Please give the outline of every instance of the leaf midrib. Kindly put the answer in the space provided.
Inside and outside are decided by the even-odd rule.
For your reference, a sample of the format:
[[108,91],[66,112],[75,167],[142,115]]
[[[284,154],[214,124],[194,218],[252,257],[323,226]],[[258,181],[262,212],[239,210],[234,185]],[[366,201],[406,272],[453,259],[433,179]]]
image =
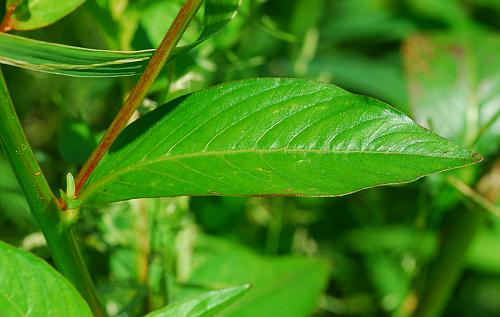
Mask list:
[[24,314],[24,313],[21,309],[16,303],[12,301],[10,297],[8,297],[6,293],[1,289],[0,290],[0,296],[4,297],[7,301],[7,302],[12,303],[12,307],[14,307],[21,317],[27,316],[29,315]]
[[[388,155],[405,155],[421,157],[459,159],[467,162],[468,158],[459,156],[450,156],[426,154],[414,153],[408,153],[388,151],[383,152],[375,151],[347,150],[349,151],[310,149],[285,149],[281,148],[277,149],[255,149],[228,150],[214,151],[203,151],[173,155],[160,156],[159,158],[148,160],[142,160],[134,164],[132,164],[116,172],[111,172],[100,178],[96,181],[85,187],[80,196],[80,199],[84,200],[88,195],[111,180],[136,169],[140,169],[145,166],[165,161],[172,161],[189,158],[216,156],[221,156],[233,154],[241,154],[254,153],[262,155],[262,154],[285,153],[298,153],[329,154],[333,155],[346,154],[365,154]],[[470,162],[471,163],[480,160],[473,154],[469,160],[473,158],[475,160]]]

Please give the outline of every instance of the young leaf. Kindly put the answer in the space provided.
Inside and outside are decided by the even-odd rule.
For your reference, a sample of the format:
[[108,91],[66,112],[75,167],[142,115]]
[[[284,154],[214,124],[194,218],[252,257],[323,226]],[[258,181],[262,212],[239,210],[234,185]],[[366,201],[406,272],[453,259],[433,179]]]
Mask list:
[[498,150],[500,142],[500,60],[497,55],[500,50],[500,36],[477,31],[471,34],[463,34],[456,36],[445,34],[437,34],[430,36],[413,36],[407,42],[405,48],[405,62],[409,80],[410,103],[417,122],[428,127],[459,144],[472,145],[484,154],[493,153]]
[[142,197],[193,195],[272,195],[337,196],[379,185],[412,181],[428,174],[477,162],[480,157],[417,125],[401,112],[379,101],[366,97],[352,94],[335,86],[296,79],[270,79],[247,80],[225,84],[175,100],[138,120],[124,131],[98,166],[81,194],[81,199],[88,204],[103,203]]
[[[88,49],[39,41],[0,32],[0,63],[16,66],[31,70],[69,76],[82,77],[108,77],[131,76],[141,74],[155,50],[129,51],[115,51]],[[238,0],[206,0],[205,5],[205,10],[202,33],[195,42],[178,48],[172,53],[171,60],[200,44],[222,28],[235,16],[238,9]]]
[[219,239],[204,236],[196,242],[193,262],[195,265],[188,283],[198,285],[229,285],[246,281],[252,284],[252,290],[245,296],[219,314],[220,317],[262,316],[278,316],[295,317],[310,316],[317,304],[327,284],[329,276],[329,268],[327,262],[320,259],[308,258],[294,256],[264,257],[258,255],[237,244]]
[[0,311],[2,316],[28,316],[32,317],[57,316],[81,316],[83,317],[92,316],[89,308],[80,295],[66,279],[50,266],[42,260],[30,253],[11,246],[0,241]]
[[250,288],[250,284],[243,284],[243,285],[207,292],[176,302],[161,309],[153,312],[144,317],[176,317],[180,316],[185,317],[207,317],[211,316],[228,306],[246,293]]
[[25,0],[11,0],[6,2],[8,7],[11,4],[17,4],[16,9],[12,17],[11,27],[15,30],[30,30],[44,27],[57,21],[74,11],[78,7],[86,0],[39,0],[35,1]]

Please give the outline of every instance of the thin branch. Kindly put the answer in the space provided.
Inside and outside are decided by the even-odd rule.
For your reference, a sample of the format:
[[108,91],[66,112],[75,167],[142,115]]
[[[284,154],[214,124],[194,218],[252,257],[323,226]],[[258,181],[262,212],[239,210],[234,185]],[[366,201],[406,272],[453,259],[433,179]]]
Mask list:
[[498,217],[500,217],[500,208],[498,207],[490,201],[480,194],[463,182],[457,178],[450,175],[447,179],[450,184],[456,189],[464,195],[470,199],[479,206],[485,210]]
[[97,147],[86,162],[78,174],[75,183],[75,194],[78,195],[101,159],[111,146],[125,126],[134,112],[144,99],[150,87],[158,75],[176,46],[190,22],[203,2],[203,0],[186,0],[173,22],[155,53],[151,59],[144,72],[123,105],[108,129]]
[[489,119],[479,130],[478,132],[472,141],[468,144],[467,143],[467,147],[472,147],[476,145],[484,134],[496,123],[499,118],[500,120],[500,109],[498,109],[496,113],[492,116]]

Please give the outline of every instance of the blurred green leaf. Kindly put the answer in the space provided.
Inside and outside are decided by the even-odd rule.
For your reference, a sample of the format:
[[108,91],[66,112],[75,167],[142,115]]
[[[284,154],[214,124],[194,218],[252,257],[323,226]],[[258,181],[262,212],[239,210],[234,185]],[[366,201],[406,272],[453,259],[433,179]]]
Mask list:
[[231,304],[250,290],[250,284],[243,284],[243,285],[207,292],[171,304],[162,309],[158,310],[146,315],[146,317],[206,317],[213,316],[218,312],[222,310]]
[[[0,33],[0,63],[21,67],[31,70],[70,76],[83,77],[108,77],[131,76],[141,74],[155,50],[129,51],[113,51],[88,49],[44,42],[8,34]],[[205,12],[202,33],[195,42],[177,48],[170,57],[170,61],[193,48],[207,39],[222,28],[236,15],[238,8],[238,0],[206,0],[205,5]]]
[[[140,24],[146,33],[149,40],[153,45],[154,47],[158,47],[165,34],[169,26],[182,6],[182,1],[155,1],[145,8],[140,8],[139,12],[141,13]],[[178,46],[181,46],[197,40],[198,30],[193,25],[196,20],[191,22],[190,26],[183,35],[183,36]]]
[[268,78],[229,83],[177,99],[141,118],[124,131],[97,167],[79,198],[87,204],[103,203],[142,197],[193,195],[265,195],[336,196],[379,185],[412,181],[427,174],[471,164],[479,160],[479,156],[448,141],[418,126],[402,113],[374,99],[349,93],[335,86],[302,80]]
[[392,6],[386,5],[385,1],[375,0],[345,0],[341,1],[332,1],[332,15],[335,17],[329,19],[325,22],[324,31],[325,44],[334,42],[344,42],[360,40],[385,41],[404,38],[413,32],[416,27],[413,21],[404,17],[401,13],[396,10],[398,6]]
[[489,8],[496,9],[500,9],[500,2],[496,0],[470,0],[468,1],[475,5],[482,6]]
[[294,8],[293,13],[290,19],[290,31],[297,39],[302,40],[309,29],[316,27],[323,13],[324,4],[324,0],[299,0],[294,4]]
[[383,227],[375,227],[356,229],[351,230],[346,234],[344,238],[351,250],[367,254],[375,254],[385,252],[404,252],[412,251],[418,253],[419,257],[424,258],[428,258],[433,255],[438,246],[438,242],[434,233],[428,231],[418,230],[411,226],[385,226]]
[[500,232],[496,232],[485,228],[480,231],[474,239],[472,244],[468,251],[467,261],[469,266],[479,271],[494,274],[500,274],[500,253],[497,251],[500,244]]
[[[439,245],[438,237],[435,232],[418,230],[412,227],[394,227],[386,226],[379,228],[372,228],[354,229],[349,231],[344,238],[348,245],[350,251],[354,251],[373,258],[382,254],[401,254],[410,252],[416,256],[421,260],[426,260],[434,256],[438,250]],[[468,267],[474,270],[494,274],[500,273],[500,255],[496,250],[500,242],[500,232],[495,231],[483,228],[474,239],[472,245],[468,251],[467,260]]]
[[55,22],[69,14],[87,0],[7,0],[7,7],[10,4],[16,4],[16,9],[12,18],[12,28],[15,30],[30,30],[44,27]]
[[64,121],[60,126],[58,136],[58,147],[64,162],[82,165],[89,156],[94,148],[97,144],[97,138],[91,131],[88,125],[83,122],[72,122]]
[[497,55],[500,50],[500,36],[493,34],[487,34],[482,32],[451,34],[444,33],[426,36],[419,35],[411,37],[406,43],[405,50],[405,61],[409,82],[410,103],[417,122],[428,127],[459,144],[470,146],[475,144],[475,148],[484,155],[498,151],[500,143],[500,60]]
[[406,2],[412,10],[413,9],[420,17],[426,17],[434,19],[455,27],[468,23],[468,18],[466,8],[460,1],[452,0],[442,0],[438,1],[432,0],[411,0]]
[[[24,194],[21,189],[8,161],[2,156],[0,156],[0,213],[2,218],[6,218],[17,225],[19,230],[20,228],[27,229],[34,226],[29,210],[29,207]],[[6,233],[8,232],[5,228],[3,231]],[[10,234],[9,238],[13,238]],[[5,239],[6,237],[1,237]]]
[[319,78],[325,77],[331,79],[332,83],[336,84],[342,87],[349,88],[359,93],[366,94],[383,100],[389,103],[397,105],[397,108],[408,114],[407,103],[406,88],[403,73],[398,64],[400,56],[391,56],[388,58],[377,58],[376,60],[353,52],[346,52],[344,53],[330,53],[329,56],[319,57],[313,60],[309,67],[309,73]]
[[366,265],[367,267],[368,273],[379,296],[382,308],[386,311],[395,311],[403,302],[410,289],[410,276],[404,272],[400,262],[386,254],[377,254],[367,258],[368,260]]
[[7,244],[0,242],[0,294],[0,308],[2,315],[6,317],[23,316],[37,317],[56,316],[92,316],[89,308],[85,302],[79,294],[67,280],[54,269],[42,260],[36,257],[30,253],[13,247]]
[[198,239],[195,249],[193,262],[195,266],[188,283],[210,287],[222,287],[238,283],[248,282],[252,284],[252,290],[244,297],[220,313],[220,316],[249,317],[259,316],[290,317],[309,316],[316,306],[328,279],[328,267],[325,262],[321,260],[287,256],[281,257],[261,257],[235,244],[205,236]]

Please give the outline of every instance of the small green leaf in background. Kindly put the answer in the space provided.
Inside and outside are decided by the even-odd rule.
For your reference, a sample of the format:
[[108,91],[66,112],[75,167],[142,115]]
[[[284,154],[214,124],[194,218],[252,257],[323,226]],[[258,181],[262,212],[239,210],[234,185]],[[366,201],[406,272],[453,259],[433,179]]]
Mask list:
[[228,83],[180,98],[142,117],[124,131],[97,167],[79,198],[87,204],[103,203],[143,197],[191,195],[264,195],[337,196],[379,185],[408,182],[429,174],[470,164],[480,160],[480,156],[456,145],[417,125],[401,112],[377,100],[350,93],[335,86],[297,79],[266,78]]
[[222,287],[247,282],[252,283],[252,289],[248,294],[220,313],[219,317],[247,317],[262,316],[285,317],[302,317],[309,316],[315,309],[327,283],[329,275],[329,268],[326,262],[320,259],[291,256],[271,257],[263,257],[256,254],[239,245],[220,239],[203,236],[196,243],[193,262],[194,266],[191,276],[188,281],[189,284],[211,287]]
[[30,253],[11,246],[0,241],[0,315],[6,317],[14,317],[23,316],[38,317],[57,316],[88,317],[92,316],[89,308],[85,302],[79,294],[67,280],[54,269],[42,260]]
[[[333,83],[345,88],[363,92],[365,94],[376,97],[391,104],[397,105],[399,109],[407,113],[406,105],[407,101],[406,90],[403,71],[393,62],[399,59],[399,56],[391,56],[388,58],[378,58],[375,63],[373,59],[353,52],[347,53],[330,53],[328,56],[315,58],[311,63],[309,69],[309,73],[318,76],[326,71],[331,73]],[[358,76],[361,72],[364,76]]]
[[[334,18],[326,19],[323,33],[326,39],[325,43],[338,43],[357,40],[362,41],[372,41],[375,39],[378,41],[385,41],[393,39],[400,39],[404,38],[413,32],[416,27],[412,21],[404,17],[404,15],[394,9],[397,6],[385,6],[377,5],[377,0],[347,0],[343,1],[331,1]],[[375,58],[374,65],[378,62]]]
[[86,0],[11,0],[6,2],[8,7],[11,4],[18,4],[13,15],[12,29],[16,30],[30,30],[44,27],[53,23],[64,17],[72,12]]
[[[116,51],[89,49],[39,41],[0,32],[0,63],[11,65],[31,70],[69,76],[82,77],[108,77],[131,76],[141,74],[155,50],[153,49],[138,51]],[[171,56],[170,61],[200,44],[217,32],[233,19],[238,9],[238,0],[206,0],[205,5],[205,11],[202,31],[197,40],[190,44],[178,47]],[[33,3],[46,2],[39,1]]]
[[442,0],[438,1],[432,0],[408,0],[407,4],[414,12],[420,16],[437,20],[447,24],[453,27],[458,27],[468,23],[468,13],[465,6],[457,0]]
[[97,137],[93,134],[88,125],[83,122],[65,120],[59,127],[58,140],[58,148],[61,155],[65,162],[82,165],[98,143]]
[[218,312],[222,310],[231,304],[250,290],[250,284],[243,284],[243,285],[207,292],[173,303],[162,309],[158,310],[146,315],[146,317],[207,317],[215,315]]
[[500,60],[497,55],[500,50],[500,35],[478,32],[453,35],[448,34],[420,35],[410,37],[405,46],[405,63],[409,81],[410,104],[417,122],[458,143],[467,146],[475,145],[476,149],[484,155],[498,151],[500,143]]
[[[500,228],[483,228],[474,239],[472,244],[468,251],[467,259],[469,267],[477,271],[484,272],[491,275],[500,274],[500,254],[498,251],[498,247],[500,244]],[[497,225],[500,221],[496,220]]]
[[[178,1],[156,1],[139,12],[141,12],[140,25],[144,30],[150,42],[156,47],[158,47],[169,27],[171,23],[182,6],[182,2]],[[181,46],[187,44],[196,40],[198,35],[195,27],[193,27],[193,23],[191,23],[190,27],[187,29],[178,45]]]

